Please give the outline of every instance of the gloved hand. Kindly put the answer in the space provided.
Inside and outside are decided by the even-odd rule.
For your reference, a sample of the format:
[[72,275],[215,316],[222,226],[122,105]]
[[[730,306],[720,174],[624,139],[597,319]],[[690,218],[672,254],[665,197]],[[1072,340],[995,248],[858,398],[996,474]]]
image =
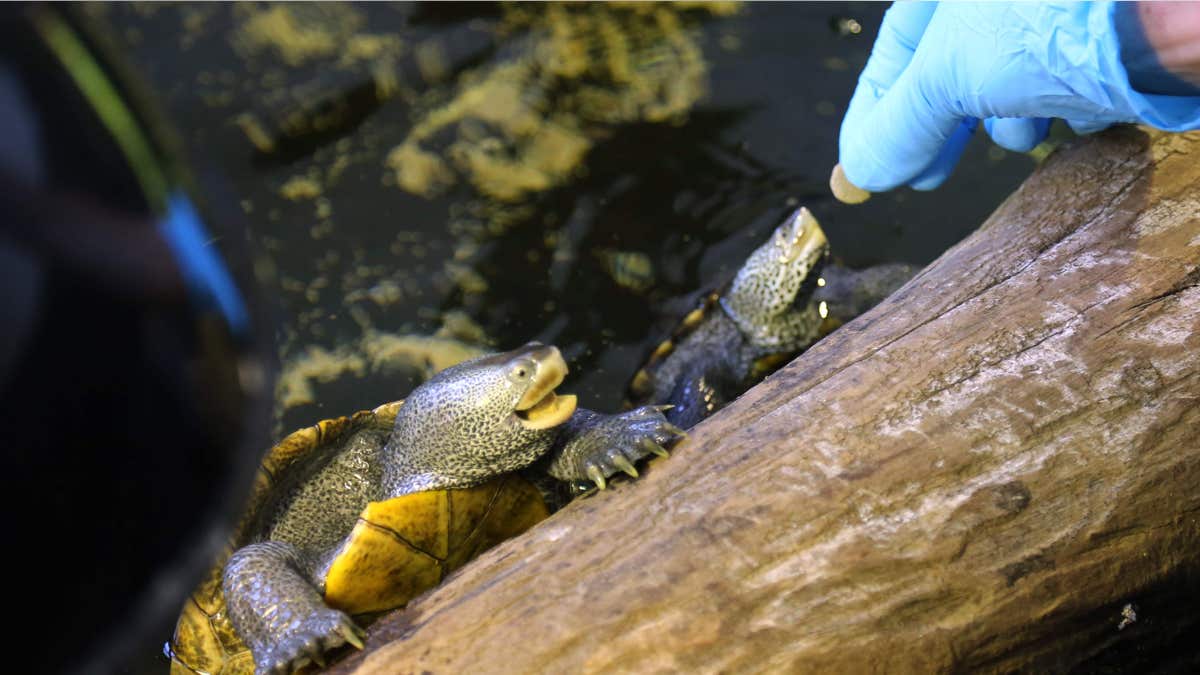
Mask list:
[[1172,132],[1200,127],[1200,97],[1144,94],[1131,87],[1123,60],[1119,35],[1130,43],[1126,18],[1132,19],[1134,35],[1140,34],[1133,13],[1117,8],[1114,3],[1017,3],[898,3],[886,12],[874,50],[859,80],[840,132],[840,162],[846,177],[858,187],[873,191],[890,189],[906,183],[917,189],[934,189],[950,174],[981,118],[995,143],[1015,151],[1028,151],[1044,139],[1052,117],[1064,118],[1078,133],[1093,132],[1118,122],[1143,123]]

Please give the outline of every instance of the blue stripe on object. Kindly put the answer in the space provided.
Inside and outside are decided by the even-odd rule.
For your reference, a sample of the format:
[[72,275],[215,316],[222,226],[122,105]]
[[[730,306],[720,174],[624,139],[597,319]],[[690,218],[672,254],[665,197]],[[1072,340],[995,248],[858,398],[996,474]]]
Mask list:
[[236,335],[245,336],[249,331],[249,319],[245,303],[232,278],[216,250],[208,241],[208,235],[191,201],[182,192],[175,192],[169,197],[167,213],[159,225],[160,232],[172,250],[193,300],[205,308],[218,310]]

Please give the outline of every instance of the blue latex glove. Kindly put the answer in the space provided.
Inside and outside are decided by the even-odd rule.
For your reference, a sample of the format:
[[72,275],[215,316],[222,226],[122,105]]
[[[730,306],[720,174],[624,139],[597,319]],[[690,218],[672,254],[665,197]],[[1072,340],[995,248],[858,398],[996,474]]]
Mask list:
[[1124,12],[1109,2],[1083,3],[897,3],[887,11],[871,56],[859,80],[840,132],[840,162],[847,178],[856,185],[870,191],[887,190],[906,183],[919,190],[939,186],[951,172],[981,118],[996,143],[1015,151],[1028,151],[1044,139],[1052,117],[1064,118],[1079,134],[1096,131],[1118,122],[1144,123],[1170,132],[1200,128],[1200,97],[1142,94],[1131,87],[1122,59],[1118,28],[1129,34]]

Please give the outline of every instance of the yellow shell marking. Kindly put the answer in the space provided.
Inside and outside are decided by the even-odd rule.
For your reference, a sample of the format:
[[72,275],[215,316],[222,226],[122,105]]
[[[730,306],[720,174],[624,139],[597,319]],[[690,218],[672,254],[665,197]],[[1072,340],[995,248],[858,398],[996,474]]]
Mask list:
[[402,606],[418,594],[436,585],[444,576],[491,546],[524,531],[549,514],[537,490],[524,480],[514,476],[506,476],[472,488],[423,492],[368,504],[331,566],[326,578],[325,599],[328,604],[353,614],[375,612]]
[[663,358],[674,349],[674,344],[670,339],[662,343],[655,349],[650,358],[656,360]]
[[720,292],[710,292],[701,301],[698,307],[692,310],[682,318],[669,339],[659,344],[645,360],[643,367],[636,372],[627,389],[627,397],[624,404],[627,409],[649,402],[645,399],[653,393],[653,374],[661,364],[704,320],[713,309],[720,296]]
[[411,495],[368,504],[329,570],[326,580],[325,599],[328,604],[351,614],[374,612],[401,606],[417,594],[437,584],[442,578],[442,562],[446,556],[448,521],[447,495],[445,490]]
[[645,369],[639,369],[632,379],[629,389],[634,398],[640,398],[650,394],[652,390],[651,383],[651,377]]
[[707,306],[705,306],[693,310],[686,315],[685,315],[680,324],[680,328],[687,329],[693,328],[700,323],[706,314]]

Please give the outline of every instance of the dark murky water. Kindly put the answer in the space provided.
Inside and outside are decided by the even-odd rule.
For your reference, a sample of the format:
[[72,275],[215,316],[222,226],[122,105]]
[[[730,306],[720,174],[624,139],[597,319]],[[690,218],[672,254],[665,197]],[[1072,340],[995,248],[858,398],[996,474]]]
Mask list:
[[[894,191],[855,208],[833,202],[824,185],[836,159],[838,126],[885,6],[871,3],[753,4],[729,15],[707,9],[625,10],[593,6],[554,8],[432,4],[327,6],[119,5],[99,9],[178,127],[204,183],[222,183],[221,199],[235,203],[250,228],[245,238],[266,298],[279,308],[278,346],[286,378],[280,392],[279,429],[286,430],[404,396],[447,345],[508,348],[533,338],[559,345],[570,360],[572,376],[566,387],[590,407],[613,411],[641,358],[699,289],[718,285],[767,234],[792,199],[808,206],[821,220],[837,256],[852,266],[892,260],[926,264],[977,226],[1034,166],[1033,160],[974,142],[955,176],[937,192]],[[280,138],[266,153],[246,131],[248,113],[268,135],[305,103],[339,90],[348,112],[325,131]]]
[[[314,345],[330,350],[361,339],[365,330],[404,335],[432,335],[450,310],[464,311],[493,346],[507,347],[535,338],[556,343],[571,357],[575,387],[587,405],[611,409],[638,360],[688,293],[719,282],[768,231],[790,197],[810,206],[829,234],[836,255],[853,266],[893,259],[925,264],[976,226],[1034,165],[1026,156],[999,152],[980,141],[971,147],[960,171],[937,193],[898,191],[852,208],[830,199],[824,184],[836,157],[837,127],[883,11],[881,5],[829,4],[754,4],[729,17],[679,11],[680,35],[703,56],[699,66],[665,58],[666,77],[695,78],[702,90],[661,123],[633,113],[615,123],[580,123],[589,147],[580,165],[511,201],[479,193],[464,176],[438,194],[423,196],[398,188],[387,163],[391,152],[470,86],[462,82],[544,47],[546,25],[531,21],[506,36],[481,38],[464,50],[481,62],[428,85],[403,54],[396,68],[413,80],[388,101],[371,101],[348,127],[291,152],[263,159],[235,121],[248,110],[263,118],[282,107],[271,102],[275,92],[321,79],[348,91],[370,77],[371,61],[340,66],[341,51],[289,54],[271,42],[316,25],[343,41],[347,35],[392,36],[406,45],[455,41],[463,25],[479,26],[483,34],[504,23],[502,10],[492,6],[357,6],[329,16],[296,14],[280,28],[249,8],[190,6],[160,8],[113,7],[108,14],[163,100],[199,164],[225,177],[251,228],[248,244],[259,262],[267,296],[281,307],[280,349],[284,366]],[[394,368],[331,369],[310,378],[313,402],[294,405],[283,415],[281,430],[402,396],[421,373],[403,364]],[[494,121],[467,113],[420,142],[424,150],[444,156],[469,133],[500,142],[499,153],[521,154]],[[631,288],[612,275],[612,259],[650,265],[653,283]],[[553,97],[579,94],[579,87],[560,93],[541,85],[536,112],[580,116],[580,109],[556,105]],[[653,34],[629,49],[634,60],[655,49]],[[845,30],[845,18],[857,19],[863,30],[856,35]],[[616,99],[636,96],[613,84]],[[574,24],[573,40],[590,26]]]

